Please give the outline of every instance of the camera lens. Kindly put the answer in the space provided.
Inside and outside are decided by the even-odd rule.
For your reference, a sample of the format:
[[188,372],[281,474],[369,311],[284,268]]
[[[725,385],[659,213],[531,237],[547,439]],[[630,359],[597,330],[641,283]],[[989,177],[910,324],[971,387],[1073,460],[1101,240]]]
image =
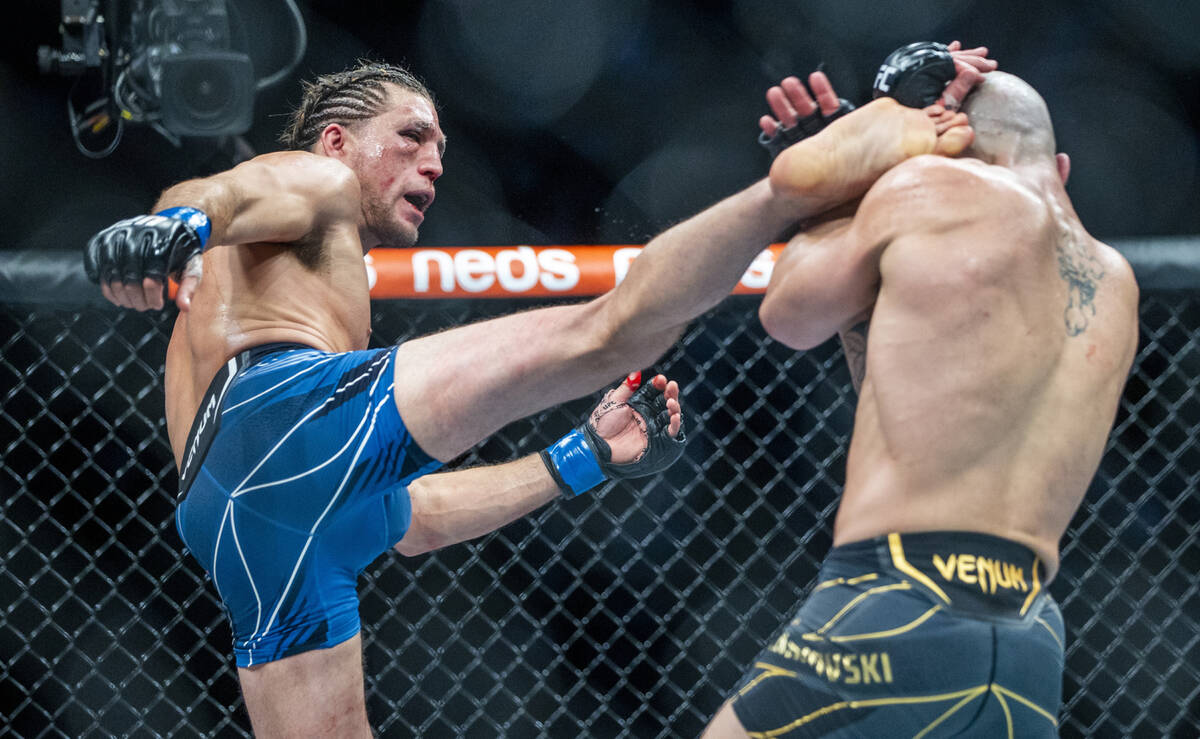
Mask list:
[[167,128],[181,135],[209,136],[245,132],[252,122],[255,80],[248,55],[226,51],[192,51],[165,56],[163,60],[160,92],[163,123]]
[[190,114],[198,119],[210,119],[222,117],[228,110],[233,101],[234,83],[226,66],[199,61],[189,64],[179,77],[177,92]]

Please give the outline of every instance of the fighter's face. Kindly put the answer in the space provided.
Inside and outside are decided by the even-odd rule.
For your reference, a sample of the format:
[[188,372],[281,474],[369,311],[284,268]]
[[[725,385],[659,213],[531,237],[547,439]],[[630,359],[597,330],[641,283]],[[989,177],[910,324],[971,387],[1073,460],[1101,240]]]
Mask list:
[[445,147],[445,137],[441,131],[436,110],[428,99],[404,88],[389,85],[389,103],[384,112],[373,118],[358,122],[347,128],[353,150],[348,162],[357,174],[361,186],[363,211],[367,227],[383,246],[405,247],[414,245],[425,213],[435,198],[434,182],[442,175],[442,157]]

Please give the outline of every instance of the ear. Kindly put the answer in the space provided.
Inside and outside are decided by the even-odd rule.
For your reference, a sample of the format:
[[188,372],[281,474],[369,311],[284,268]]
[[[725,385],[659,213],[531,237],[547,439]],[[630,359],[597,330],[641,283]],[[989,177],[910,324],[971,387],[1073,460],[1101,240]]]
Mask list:
[[1056,159],[1057,169],[1063,184],[1065,185],[1069,177],[1071,167],[1069,155],[1063,153],[1056,153]]
[[348,133],[343,125],[336,123],[331,123],[325,127],[321,133],[316,146],[316,153],[335,158],[343,158],[348,153],[346,149],[348,142]]

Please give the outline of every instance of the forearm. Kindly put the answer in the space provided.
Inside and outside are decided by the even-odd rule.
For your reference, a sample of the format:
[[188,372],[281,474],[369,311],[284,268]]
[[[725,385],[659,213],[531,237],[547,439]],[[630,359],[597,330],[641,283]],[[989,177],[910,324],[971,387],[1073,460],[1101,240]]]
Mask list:
[[158,213],[170,208],[182,207],[198,209],[207,215],[212,229],[209,244],[227,244],[227,234],[240,205],[236,193],[226,180],[213,177],[189,180],[174,185],[163,192],[153,206],[152,212]]
[[560,496],[560,490],[538,455],[533,454],[514,461],[497,465],[464,469],[424,476],[413,482],[409,489],[413,512],[411,527],[395,548],[402,554],[412,556],[484,535],[522,517]]

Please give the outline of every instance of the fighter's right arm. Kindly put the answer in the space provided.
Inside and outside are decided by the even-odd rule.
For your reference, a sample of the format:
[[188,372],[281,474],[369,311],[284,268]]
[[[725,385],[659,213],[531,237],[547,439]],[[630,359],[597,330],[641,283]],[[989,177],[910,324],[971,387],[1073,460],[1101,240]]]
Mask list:
[[85,264],[89,277],[100,285],[105,297],[117,305],[142,310],[161,308],[167,275],[182,281],[177,300],[185,310],[199,278],[200,253],[209,246],[268,242],[289,243],[300,241],[334,223],[356,223],[361,216],[359,184],[352,171],[338,161],[305,152],[279,152],[259,156],[222,173],[181,182],[162,193],[152,215],[124,219],[96,233],[85,249]]
[[174,207],[188,207],[200,210],[207,214],[212,225],[210,245],[232,245],[254,243],[289,243],[299,241],[333,221],[358,218],[360,214],[358,181],[352,170],[337,160],[305,152],[287,151],[261,155],[215,175],[181,182],[165,190],[155,205],[154,212]]

